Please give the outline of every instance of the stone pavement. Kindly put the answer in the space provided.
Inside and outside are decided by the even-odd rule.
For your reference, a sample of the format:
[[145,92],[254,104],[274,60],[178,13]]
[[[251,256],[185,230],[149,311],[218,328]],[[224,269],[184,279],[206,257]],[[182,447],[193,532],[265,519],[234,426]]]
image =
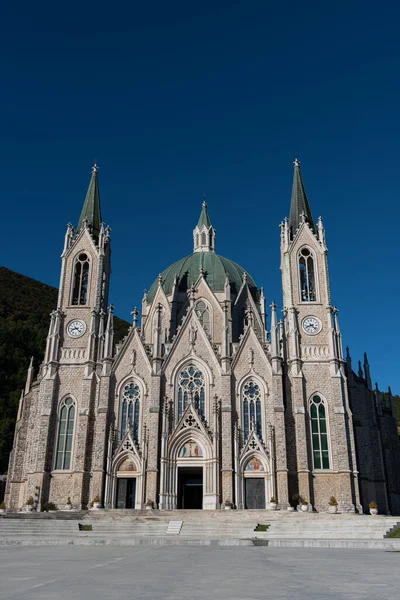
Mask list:
[[129,548],[111,547],[18,547],[0,548],[0,600],[18,600],[28,598],[32,600],[118,600],[125,598],[136,600],[264,600],[268,598],[276,600],[398,600],[400,586],[399,553],[368,550],[304,549],[253,547],[236,548],[204,547],[133,547]]

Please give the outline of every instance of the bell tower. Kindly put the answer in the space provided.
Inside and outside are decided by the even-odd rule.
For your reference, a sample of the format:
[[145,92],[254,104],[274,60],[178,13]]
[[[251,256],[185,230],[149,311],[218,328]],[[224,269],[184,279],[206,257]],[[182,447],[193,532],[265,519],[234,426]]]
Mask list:
[[[92,175],[76,231],[70,223],[65,234],[57,308],[52,312],[44,359],[39,376],[40,380],[39,407],[42,417],[41,427],[36,430],[36,445],[42,449],[35,458],[34,472],[43,474],[42,481],[34,481],[40,492],[41,502],[45,502],[50,497],[56,497],[67,479],[69,493],[74,507],[87,507],[90,495],[93,434],[92,430],[95,422],[95,400],[103,367],[104,360],[110,352],[109,331],[110,316],[106,318],[110,272],[110,228],[105,228],[101,218],[100,199],[98,181],[98,169],[96,163],[92,169]],[[63,419],[66,410],[70,414],[68,424]]]
[[61,312],[63,321],[61,334],[62,346],[59,358],[61,364],[65,359],[68,363],[73,359],[86,365],[85,373],[89,374],[95,366],[96,361],[103,357],[97,356],[97,340],[99,329],[105,330],[105,315],[107,307],[110,272],[110,228],[105,228],[101,216],[100,200],[97,164],[92,167],[92,174],[76,232],[70,223],[68,224],[64,242],[57,310]]
[[352,429],[348,424],[352,417],[349,407],[340,328],[337,308],[332,306],[330,289],[325,232],[321,217],[315,222],[302,178],[299,161],[295,159],[290,214],[281,225],[281,263],[284,310],[284,338],[286,353],[285,384],[288,401],[287,412],[287,422],[294,437],[291,442],[296,451],[292,456],[289,468],[292,491],[318,507],[328,502],[329,498],[325,500],[321,477],[336,475],[330,486],[342,500],[343,510],[353,511],[358,500],[353,480],[357,472]]

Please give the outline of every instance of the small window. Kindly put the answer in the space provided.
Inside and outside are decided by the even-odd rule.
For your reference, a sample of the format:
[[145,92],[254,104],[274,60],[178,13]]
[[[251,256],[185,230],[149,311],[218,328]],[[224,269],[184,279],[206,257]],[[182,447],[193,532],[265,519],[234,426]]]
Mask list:
[[203,300],[199,300],[196,304],[195,311],[198,318],[204,330],[208,337],[211,337],[211,319],[210,310],[207,304]]
[[316,289],[315,282],[314,259],[312,254],[308,248],[301,248],[299,256],[299,268],[300,290],[300,300],[303,302],[311,302],[316,301]]
[[72,305],[86,305],[88,297],[89,271],[89,259],[86,253],[81,253],[77,258],[75,265],[73,282]]
[[57,443],[56,461],[55,470],[66,470],[70,469],[71,463],[72,444],[73,438],[75,415],[75,405],[72,398],[66,398],[61,405],[60,409],[59,418],[58,436]]
[[319,395],[314,395],[310,403],[310,412],[311,426],[312,444],[314,469],[329,469],[330,465],[328,443],[327,420],[325,404]]

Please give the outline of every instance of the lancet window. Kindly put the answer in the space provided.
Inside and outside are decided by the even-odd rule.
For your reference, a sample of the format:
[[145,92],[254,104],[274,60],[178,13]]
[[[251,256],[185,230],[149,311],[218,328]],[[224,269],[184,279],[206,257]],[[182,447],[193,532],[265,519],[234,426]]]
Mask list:
[[138,442],[140,411],[141,389],[137,383],[132,381],[128,383],[123,387],[121,405],[121,420],[120,427],[121,439],[130,428],[131,434],[134,439]]
[[60,470],[68,470],[71,466],[71,460],[73,436],[74,431],[75,415],[76,411],[75,404],[72,398],[69,397],[64,399],[60,407],[58,428],[57,445],[55,469]]
[[86,253],[79,254],[75,263],[73,282],[72,301],[72,305],[86,305],[88,297],[89,275],[90,264],[89,259]]
[[243,386],[242,391],[243,421],[243,427],[244,439],[246,440],[249,434],[250,430],[253,426],[258,436],[262,439],[262,417],[261,402],[262,402],[260,386],[252,380],[248,380]]
[[308,248],[305,247],[300,250],[299,257],[299,268],[300,290],[300,298],[302,302],[312,302],[317,300],[316,295],[315,275],[314,258],[311,252]]
[[207,304],[203,300],[199,300],[196,304],[195,310],[198,318],[204,330],[208,337],[211,337],[211,315],[210,310]]
[[330,467],[327,424],[326,409],[323,399],[318,395],[314,395],[310,402],[310,414],[311,426],[312,444],[314,469],[329,469]]
[[178,391],[177,406],[178,418],[181,417],[189,402],[193,403],[196,408],[204,418],[205,414],[205,381],[204,374],[195,365],[191,364],[183,369],[178,376]]

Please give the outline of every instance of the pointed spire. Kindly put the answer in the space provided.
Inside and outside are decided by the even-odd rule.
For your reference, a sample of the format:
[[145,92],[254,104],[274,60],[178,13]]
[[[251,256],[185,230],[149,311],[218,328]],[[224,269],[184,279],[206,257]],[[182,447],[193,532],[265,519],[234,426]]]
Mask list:
[[204,197],[202,205],[202,210],[197,224],[193,232],[194,242],[194,251],[199,252],[214,251],[215,247],[215,231],[211,224],[207,209],[207,204]]
[[98,168],[96,162],[92,168],[92,174],[85,200],[80,217],[77,229],[79,231],[84,225],[84,221],[87,221],[93,235],[97,239],[99,235],[102,220],[100,202],[98,180]]
[[200,229],[204,224],[207,228],[211,227],[211,222],[208,214],[206,201],[205,196],[205,194],[203,198],[202,209],[197,225]]
[[310,226],[314,233],[316,229],[311,210],[303,182],[300,170],[300,164],[297,157],[294,162],[294,172],[292,192],[289,222],[292,238],[302,221],[305,220]]

